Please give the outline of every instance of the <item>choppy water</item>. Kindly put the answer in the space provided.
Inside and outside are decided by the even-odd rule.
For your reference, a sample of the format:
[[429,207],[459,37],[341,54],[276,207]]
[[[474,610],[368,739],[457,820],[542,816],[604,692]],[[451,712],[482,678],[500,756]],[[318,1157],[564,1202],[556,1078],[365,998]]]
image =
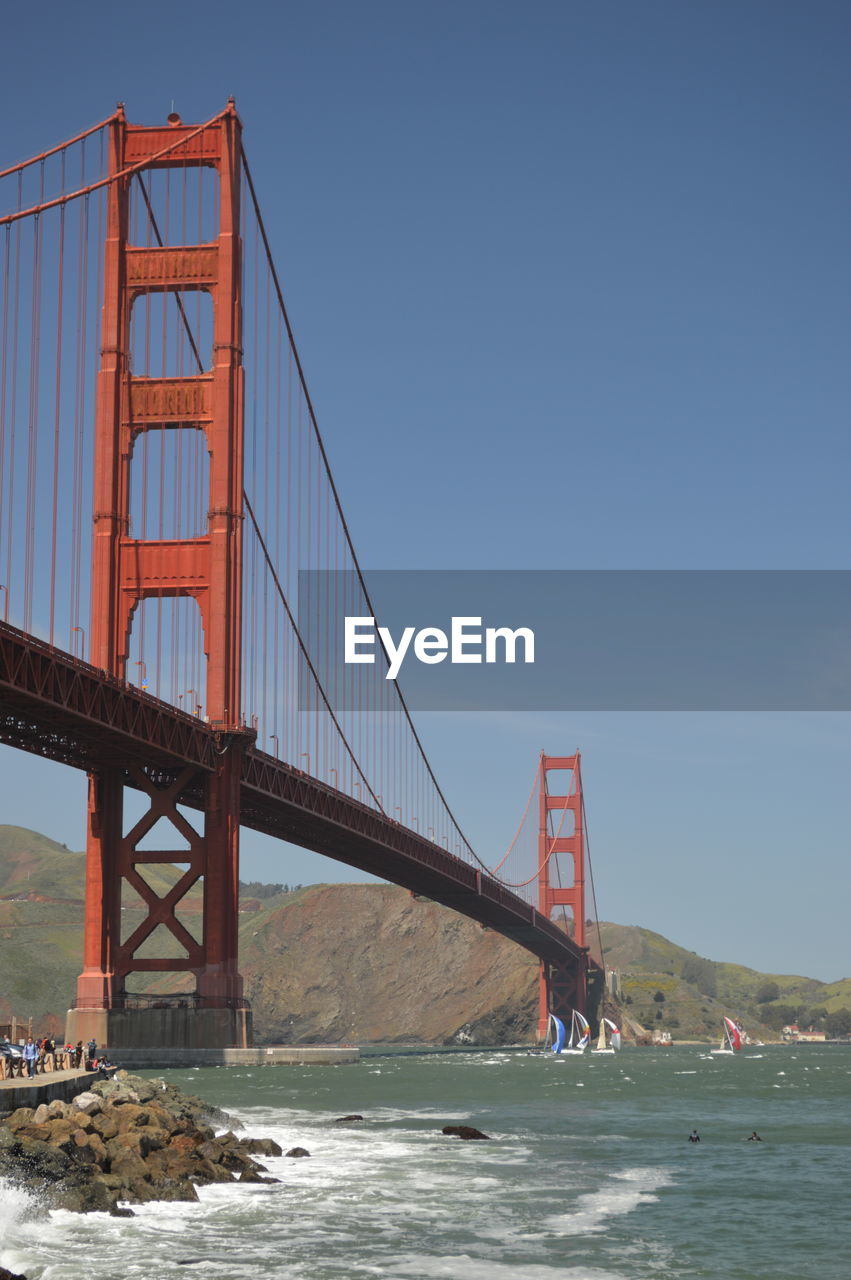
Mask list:
[[[851,1158],[851,1049],[837,1046],[767,1047],[730,1058],[714,1059],[698,1047],[627,1050],[616,1056],[555,1058],[502,1052],[364,1059],[358,1066],[195,1070],[165,1073],[169,1079],[238,1115],[251,1133],[309,1149],[312,1158],[265,1161],[282,1185],[202,1187],[200,1205],[139,1206],[134,1220],[43,1212],[21,1193],[4,1186],[0,1198],[0,1262],[37,1280],[58,1280],[83,1273],[101,1280],[200,1275],[216,1280],[271,1277],[287,1280],[334,1280],[377,1276],[402,1280],[635,1280],[648,1276],[783,1280],[845,1280],[851,1271],[847,1204]],[[463,1142],[440,1134],[443,1124],[469,1122],[493,1136],[491,1142]],[[334,1119],[352,1111],[365,1115],[361,1124],[335,1125]],[[685,1141],[694,1125],[702,1135],[700,1146]],[[754,1128],[762,1134],[762,1144],[744,1141]]]

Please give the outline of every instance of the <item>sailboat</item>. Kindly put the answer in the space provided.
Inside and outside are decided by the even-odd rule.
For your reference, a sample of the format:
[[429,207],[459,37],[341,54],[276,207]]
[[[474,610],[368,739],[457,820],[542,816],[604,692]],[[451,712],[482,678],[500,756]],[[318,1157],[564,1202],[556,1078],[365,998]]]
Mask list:
[[560,1054],[564,1047],[566,1040],[566,1030],[563,1021],[550,1012],[548,1024],[548,1032],[550,1040],[550,1048],[553,1053]]
[[573,1010],[572,1014],[569,1040],[564,1052],[570,1054],[583,1054],[590,1043],[590,1026],[584,1015],[577,1010]]
[[572,1009],[569,1038],[563,1020],[551,1013],[549,1017],[549,1029],[552,1053],[560,1054],[583,1054],[590,1040],[590,1027],[588,1022],[580,1012]]
[[[606,1018],[601,1018],[598,1038],[596,1046],[590,1051],[594,1053],[612,1053],[621,1048],[621,1033],[615,1023]],[[610,1033],[607,1038],[607,1027]]]
[[735,1021],[725,1016],[722,1025],[722,1039],[719,1047],[710,1051],[714,1055],[731,1055],[742,1048],[742,1034]]

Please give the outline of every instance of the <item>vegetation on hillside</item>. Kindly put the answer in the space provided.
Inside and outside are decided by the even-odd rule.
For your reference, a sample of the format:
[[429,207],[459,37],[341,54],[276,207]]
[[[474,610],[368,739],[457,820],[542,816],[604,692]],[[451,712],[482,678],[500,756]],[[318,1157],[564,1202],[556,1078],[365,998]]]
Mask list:
[[769,975],[738,965],[710,960],[685,950],[654,932],[636,927],[603,923],[601,927],[606,964],[620,973],[624,1002],[630,1014],[649,1029],[671,1030],[673,1038],[694,1036],[711,1038],[718,1033],[724,1014],[740,1020],[752,1037],[775,1038],[783,1026],[792,1023],[825,1031],[832,1035],[844,1035],[846,1021],[851,1022],[851,978],[830,984],[795,975]]

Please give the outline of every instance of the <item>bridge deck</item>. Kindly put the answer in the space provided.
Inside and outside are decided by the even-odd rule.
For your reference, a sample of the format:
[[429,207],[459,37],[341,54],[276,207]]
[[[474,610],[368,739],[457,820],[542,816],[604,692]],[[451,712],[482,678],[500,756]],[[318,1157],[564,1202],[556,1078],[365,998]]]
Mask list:
[[[474,867],[418,833],[286,763],[250,747],[245,752],[241,789],[241,821],[244,825],[317,852],[421,894],[494,929],[541,958],[554,963],[580,963],[585,954],[564,931],[483,870]],[[181,802],[202,810],[204,806],[204,776],[215,769],[222,737],[206,723],[8,625],[0,622],[0,742],[84,770],[157,764],[166,773],[190,764],[198,768],[197,782],[182,793]]]

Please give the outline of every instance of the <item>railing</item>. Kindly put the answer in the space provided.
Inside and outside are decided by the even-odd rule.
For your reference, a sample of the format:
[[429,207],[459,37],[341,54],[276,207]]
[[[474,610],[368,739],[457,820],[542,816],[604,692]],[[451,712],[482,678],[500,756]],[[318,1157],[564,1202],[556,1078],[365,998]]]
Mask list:
[[[116,1009],[195,1009],[209,1007],[202,996],[197,992],[165,993],[127,993],[113,997],[111,1008]],[[241,996],[215,1000],[215,1008],[240,1009],[250,1009],[250,1002]]]

